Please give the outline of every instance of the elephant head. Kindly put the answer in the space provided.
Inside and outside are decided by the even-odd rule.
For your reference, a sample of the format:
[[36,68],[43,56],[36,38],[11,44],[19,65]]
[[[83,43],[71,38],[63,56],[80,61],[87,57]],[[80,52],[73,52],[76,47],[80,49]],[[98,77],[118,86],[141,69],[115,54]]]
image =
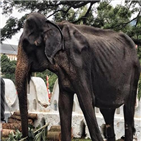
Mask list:
[[28,135],[28,125],[27,118],[28,114],[27,103],[27,84],[30,79],[31,72],[38,72],[42,71],[46,69],[51,65],[53,64],[53,59],[56,53],[63,49],[63,37],[61,31],[59,27],[53,23],[47,20],[46,19],[43,15],[36,13],[31,13],[27,18],[26,23],[25,21],[23,32],[20,38],[20,39],[18,47],[18,57],[16,71],[16,84],[19,100],[20,109],[22,125],[22,132],[24,137]]

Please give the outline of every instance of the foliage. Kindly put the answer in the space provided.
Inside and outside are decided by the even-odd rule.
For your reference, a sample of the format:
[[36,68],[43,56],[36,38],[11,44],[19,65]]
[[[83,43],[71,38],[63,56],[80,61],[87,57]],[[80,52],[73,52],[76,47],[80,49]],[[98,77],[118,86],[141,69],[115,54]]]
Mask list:
[[[121,30],[129,35],[136,43],[137,44],[141,46],[141,41],[136,37],[136,33],[140,34],[140,22],[141,6],[141,2],[139,1],[132,1],[130,0],[126,1],[125,5],[124,6],[120,5],[117,5],[114,9],[114,7],[110,5],[111,0],[100,1],[101,0],[89,1],[64,1],[60,0],[56,1],[50,1],[52,0],[46,1],[41,0],[39,1],[10,1],[4,0],[2,5],[1,3],[1,7],[3,11],[2,14],[9,15],[13,12],[13,7],[15,7],[20,12],[25,12],[27,13],[20,18],[19,19],[15,17],[10,16],[5,26],[5,27],[2,28],[1,32],[2,36],[2,40],[5,40],[6,38],[10,38],[16,33],[23,27],[23,24],[27,16],[30,12],[38,12],[43,14],[47,16],[47,18],[52,17],[56,21],[60,21],[65,20],[69,21],[73,23],[82,24],[86,24],[102,28],[111,28],[118,31]],[[130,28],[129,25],[131,22],[135,22],[135,24],[134,28]],[[101,2],[100,3],[98,7],[95,7],[95,3],[99,3],[97,2]],[[133,18],[132,18],[135,13],[137,13],[135,17]]]
[[2,30],[1,31],[2,36],[3,34],[2,40],[5,40],[6,38],[10,38],[14,35],[19,31],[20,31],[21,28],[23,28],[23,23],[25,19],[27,16],[26,14],[25,17],[24,15],[21,19],[17,20],[19,19],[12,17],[9,18],[9,20],[7,20],[6,24]]
[[16,134],[12,133],[10,134],[7,140],[8,141],[19,141],[21,139],[22,135],[22,133],[18,130],[14,133]]
[[[90,7],[91,9],[92,4],[88,9],[88,6],[87,5],[80,7],[81,8],[74,10],[76,9],[70,8],[68,13],[64,13],[63,11],[60,11],[54,15],[53,19],[55,20],[53,21],[59,21],[57,22],[65,21],[69,21],[73,23],[81,24],[85,24],[89,25],[91,20],[93,20],[92,10],[88,11],[89,9]],[[65,12],[66,10],[67,12],[67,8],[65,7],[63,7]]]
[[[45,125],[41,127],[39,125],[36,129],[33,125],[29,125],[28,130],[28,136],[29,134],[28,139],[28,141],[46,141],[47,136],[47,132],[48,124]],[[8,141],[25,141],[23,140],[27,139],[27,137],[23,138],[22,137],[22,133],[18,130],[14,133],[10,134],[7,140]]]
[[47,70],[43,72],[37,72],[36,75],[37,77],[41,77],[45,82],[46,84],[46,78],[48,74],[49,77],[49,88],[51,92],[52,92],[54,84],[57,78],[57,75],[48,70]]
[[93,4],[97,2],[100,2],[100,0],[95,0],[94,2],[90,1],[60,1],[62,0],[54,1],[50,1],[52,0],[46,1],[41,0],[39,1],[10,1],[4,0],[2,5],[1,6],[3,11],[2,14],[8,15],[12,13],[13,12],[13,8],[15,7],[17,8],[19,12],[24,12],[28,10],[28,12],[37,12],[41,13],[45,15],[47,15],[47,17],[49,17],[56,14],[57,13],[61,11],[62,12],[67,14],[71,8],[76,9],[78,9],[84,6],[89,4]]
[[[131,11],[126,7],[124,6],[118,5],[114,8],[109,4],[106,2],[104,2],[100,4],[98,8],[98,14],[95,20],[94,21],[93,25],[101,28],[106,28],[106,29],[108,28],[113,29],[118,31],[123,28],[123,25],[121,25],[125,22],[129,22],[130,20],[131,15]],[[124,28],[125,32],[129,27],[127,25],[125,30]]]
[[[26,14],[20,18],[12,17],[10,16],[8,20],[7,21],[6,25],[2,28],[1,33],[2,35],[1,40],[5,40],[6,38],[10,38],[16,33],[23,27],[23,24],[28,14],[32,12],[38,12],[43,14],[47,16],[48,17],[52,17],[50,16],[57,14],[60,10],[63,14],[65,14],[60,16],[65,17],[69,15],[68,13],[71,8],[77,9],[81,7],[91,3],[93,4],[100,1],[101,0],[95,0],[94,2],[88,1],[61,1],[63,0],[54,1],[48,0],[50,1],[39,0],[41,1],[11,1],[3,0],[3,2],[1,5],[2,10],[3,10],[2,14],[8,15],[12,14],[14,7],[19,10],[17,11],[20,12],[24,12],[28,13]],[[73,19],[73,17],[70,18]],[[72,16],[71,14],[70,16]]]
[[15,73],[16,61],[10,61],[10,60],[6,55],[2,55],[1,58],[1,70],[3,77],[10,79],[14,82],[15,82]]
[[[111,6],[109,1],[102,1],[97,8],[97,10],[95,10],[95,6],[94,8],[93,3],[89,3],[89,6],[88,4],[80,7],[79,9],[75,9],[72,7],[71,7],[68,12],[66,7],[61,8],[64,10],[62,11],[58,11],[54,16],[54,21],[59,21],[66,20],[72,22],[72,23],[83,24],[91,25],[96,27],[108,29],[112,29],[118,31],[122,31],[130,36],[138,46],[141,46],[141,40],[140,42],[141,36],[141,15],[141,3],[139,2],[127,2],[124,6],[122,5],[116,5],[114,8],[112,5]],[[137,15],[134,18],[133,17],[132,19],[133,15]],[[67,13],[63,12],[66,11],[67,11]]]

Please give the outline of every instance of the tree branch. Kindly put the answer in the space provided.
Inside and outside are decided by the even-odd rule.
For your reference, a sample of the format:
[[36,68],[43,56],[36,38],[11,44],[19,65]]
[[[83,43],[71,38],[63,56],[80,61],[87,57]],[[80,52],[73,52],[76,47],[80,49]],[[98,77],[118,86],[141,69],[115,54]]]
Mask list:
[[48,16],[46,17],[48,18],[54,15],[58,12],[62,12],[66,14],[65,15],[67,14],[71,7],[70,5],[70,8],[69,6],[67,10],[60,9],[55,11],[51,14]]
[[72,23],[76,23],[82,20],[83,20],[83,23],[86,24],[86,19],[92,7],[92,5],[96,2],[91,2],[91,3],[87,11],[84,16],[83,16],[77,20]]
[[135,27],[136,27],[139,21],[139,17],[140,17],[141,10],[140,10],[137,16],[137,19]]
[[84,6],[89,3],[94,3],[92,4],[99,2],[100,2],[100,0],[96,0],[92,1],[93,0],[89,1],[83,1],[79,2],[81,1],[77,1],[73,3],[72,4],[72,0],[71,2],[67,2],[66,1],[67,5],[72,6],[75,10],[75,8],[79,8],[83,6]]
[[84,24],[86,24],[86,18],[88,15],[91,9],[93,4],[94,4],[92,1],[91,3],[84,17],[85,17],[83,21]]
[[[138,15],[134,18],[131,20],[125,23],[121,23],[111,28],[121,27],[119,30],[123,29],[123,28],[133,21],[139,18],[139,16],[141,11],[139,11]],[[122,26],[122,27],[121,26]]]

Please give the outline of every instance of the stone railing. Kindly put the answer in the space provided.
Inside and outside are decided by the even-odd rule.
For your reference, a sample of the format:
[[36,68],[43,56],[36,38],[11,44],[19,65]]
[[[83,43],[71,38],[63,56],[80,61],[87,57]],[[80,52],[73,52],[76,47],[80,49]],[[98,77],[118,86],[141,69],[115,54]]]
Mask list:
[[[47,91],[47,89],[45,83],[42,78],[36,77],[32,77],[30,82],[27,87],[27,94],[28,100],[27,98],[28,108],[29,112],[43,112],[47,111],[46,107],[49,105],[50,105],[48,96]],[[18,111],[19,109],[19,104],[18,97],[15,85],[14,84],[10,79],[4,79],[5,85],[5,113],[9,113],[10,114],[15,111]]]

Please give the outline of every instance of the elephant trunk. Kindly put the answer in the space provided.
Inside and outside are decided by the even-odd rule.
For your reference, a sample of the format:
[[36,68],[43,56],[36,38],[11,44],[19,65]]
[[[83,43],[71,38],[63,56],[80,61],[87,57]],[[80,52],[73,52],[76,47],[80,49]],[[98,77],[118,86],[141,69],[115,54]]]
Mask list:
[[22,132],[23,136],[24,137],[28,136],[28,117],[27,100],[27,80],[29,72],[29,68],[27,55],[25,53],[22,47],[20,46],[19,45],[18,52],[18,57],[15,77],[16,79],[16,86],[18,94],[19,101],[19,105],[21,117]]

